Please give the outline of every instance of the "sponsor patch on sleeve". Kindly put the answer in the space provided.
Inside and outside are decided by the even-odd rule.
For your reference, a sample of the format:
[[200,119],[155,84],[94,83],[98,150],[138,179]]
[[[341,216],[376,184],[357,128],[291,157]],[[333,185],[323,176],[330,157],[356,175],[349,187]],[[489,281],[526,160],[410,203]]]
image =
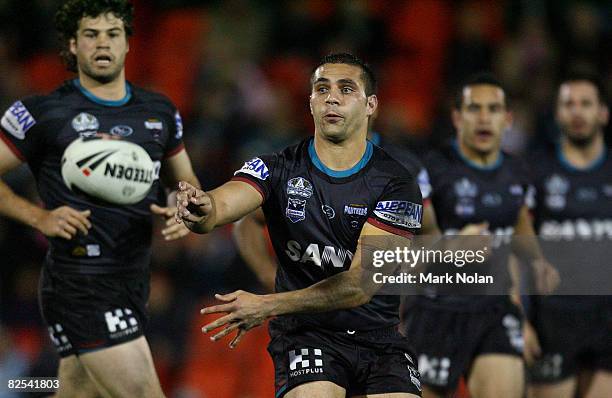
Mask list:
[[23,140],[27,131],[36,124],[36,121],[21,101],[17,101],[6,111],[1,120],[0,123],[5,130],[12,135],[21,140]]
[[405,228],[420,228],[422,219],[423,208],[422,205],[407,201],[393,200],[389,201],[381,201],[377,203],[374,213],[378,218],[395,226]]
[[175,113],[175,120],[176,130],[175,139],[181,139],[183,135],[183,125],[182,118],[178,110]]
[[417,182],[419,186],[421,193],[423,199],[429,198],[431,194],[432,188],[427,170],[423,168],[422,168],[419,173],[417,177]]
[[269,171],[265,163],[259,158],[254,158],[244,163],[241,169],[237,170],[234,174],[235,175],[242,173],[250,175],[261,180],[266,180],[269,175]]

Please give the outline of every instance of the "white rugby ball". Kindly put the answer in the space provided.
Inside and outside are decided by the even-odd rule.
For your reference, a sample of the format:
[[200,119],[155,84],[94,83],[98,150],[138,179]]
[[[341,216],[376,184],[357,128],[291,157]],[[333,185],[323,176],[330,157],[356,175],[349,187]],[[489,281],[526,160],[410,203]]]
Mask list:
[[77,138],[66,148],[62,157],[61,174],[66,185],[73,191],[79,190],[91,196],[113,204],[126,205],[136,203],[144,199],[153,184],[154,176],[154,164],[147,152],[139,145],[124,140],[95,137]]

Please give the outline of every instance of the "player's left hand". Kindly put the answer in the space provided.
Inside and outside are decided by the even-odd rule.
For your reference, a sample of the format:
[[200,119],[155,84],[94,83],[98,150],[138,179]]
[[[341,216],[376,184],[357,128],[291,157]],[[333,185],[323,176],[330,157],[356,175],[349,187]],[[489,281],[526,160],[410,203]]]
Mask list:
[[253,328],[262,324],[269,316],[269,301],[265,300],[264,296],[253,294],[239,290],[225,295],[216,294],[215,298],[226,303],[204,308],[200,311],[203,314],[224,313],[227,314],[206,325],[202,329],[202,333],[207,333],[221,327],[225,326],[221,331],[211,337],[211,340],[215,341],[227,335],[236,329],[238,332],[229,344],[230,348],[234,348],[239,343],[246,332]]
[[552,293],[558,286],[560,282],[560,277],[556,268],[545,259],[534,259],[531,264],[535,275],[535,282],[538,295],[539,294],[547,295]]
[[165,241],[170,241],[178,239],[183,237],[189,234],[190,230],[183,223],[177,224],[175,220],[176,207],[162,207],[155,204],[151,204],[150,209],[152,213],[164,217],[166,226],[161,232],[164,237]]

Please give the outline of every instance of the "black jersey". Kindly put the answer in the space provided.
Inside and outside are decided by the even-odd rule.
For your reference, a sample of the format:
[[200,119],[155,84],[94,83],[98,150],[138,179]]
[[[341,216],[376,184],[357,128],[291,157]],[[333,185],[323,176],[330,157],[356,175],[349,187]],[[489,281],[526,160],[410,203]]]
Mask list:
[[[413,175],[404,167],[380,148],[368,142],[364,156],[358,164],[346,171],[333,171],[324,166],[314,150],[314,140],[310,138],[281,152],[252,159],[236,172],[234,179],[245,181],[255,187],[264,198],[263,208],[273,246],[280,264],[276,275],[276,290],[280,292],[301,289],[348,269],[351,263],[363,225],[366,221],[389,232],[410,238],[420,227],[422,215],[422,201],[418,186]],[[374,296],[368,304],[352,309],[300,316],[301,321],[335,330],[369,330],[398,324],[399,296]]]
[[[149,207],[151,203],[162,203],[163,193],[158,179],[160,166],[163,159],[179,152],[182,148],[182,123],[179,113],[166,97],[127,84],[127,97],[118,101],[107,101],[96,97],[80,85],[78,80],[70,80],[49,95],[29,97],[14,103],[4,114],[1,120],[0,136],[18,158],[28,163],[36,180],[40,196],[47,209],[53,209],[65,204],[78,210],[91,210],[90,220],[93,226],[86,237],[79,232],[73,239],[51,238],[47,264],[54,269],[82,273],[110,273],[144,269],[149,265],[152,228],[152,219]],[[149,194],[140,203],[124,206],[102,205],[71,191],[63,181],[61,173],[61,158],[66,147],[76,138],[94,135],[99,132],[109,133],[138,144],[146,150],[155,164],[155,180]]]
[[431,191],[431,185],[429,176],[427,171],[423,164],[413,152],[405,148],[399,146],[387,140],[382,136],[376,132],[372,132],[370,140],[373,144],[380,146],[385,152],[398,161],[411,173],[416,177],[421,193],[424,204],[428,204]]
[[[427,156],[424,162],[431,178],[432,190],[431,200],[437,216],[438,224],[442,232],[447,235],[456,235],[466,224],[488,222],[490,234],[495,235],[491,244],[494,250],[485,264],[477,265],[479,273],[495,275],[495,292],[501,292],[512,285],[507,267],[510,238],[514,231],[521,207],[525,205],[528,182],[523,164],[517,159],[502,152],[494,165],[483,167],[475,164],[461,154],[455,142],[438,152],[433,152]],[[468,303],[474,301],[486,302],[482,297],[458,296],[437,297],[441,301]]]
[[[561,292],[568,291],[577,294],[592,294],[589,291],[575,291],[581,282],[577,279],[596,275],[600,278],[607,276],[606,284],[609,280],[609,271],[598,272],[594,267],[602,267],[609,269],[609,247],[612,242],[612,151],[607,150],[587,169],[577,169],[566,161],[559,147],[557,150],[537,154],[537,161],[533,160],[532,181],[534,190],[529,202],[533,214],[536,231],[542,242],[545,253],[561,273]],[[587,287],[597,280],[584,280]],[[593,294],[597,294],[594,288]]]

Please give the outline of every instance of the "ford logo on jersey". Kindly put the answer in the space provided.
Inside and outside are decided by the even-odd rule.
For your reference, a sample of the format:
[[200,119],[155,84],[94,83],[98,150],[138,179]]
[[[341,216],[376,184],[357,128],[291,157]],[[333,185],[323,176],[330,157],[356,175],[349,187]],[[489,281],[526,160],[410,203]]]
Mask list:
[[118,125],[111,128],[110,133],[113,135],[122,137],[126,137],[132,134],[133,133],[133,129],[129,126],[125,125]]
[[259,158],[254,158],[244,163],[243,167],[234,173],[235,176],[240,173],[244,173],[252,176],[261,180],[266,180],[269,175],[269,171],[267,167],[263,161]]
[[406,201],[390,200],[392,201],[381,201],[377,203],[374,213],[379,218],[399,227],[410,228],[420,228],[421,224],[423,209],[422,205]]

